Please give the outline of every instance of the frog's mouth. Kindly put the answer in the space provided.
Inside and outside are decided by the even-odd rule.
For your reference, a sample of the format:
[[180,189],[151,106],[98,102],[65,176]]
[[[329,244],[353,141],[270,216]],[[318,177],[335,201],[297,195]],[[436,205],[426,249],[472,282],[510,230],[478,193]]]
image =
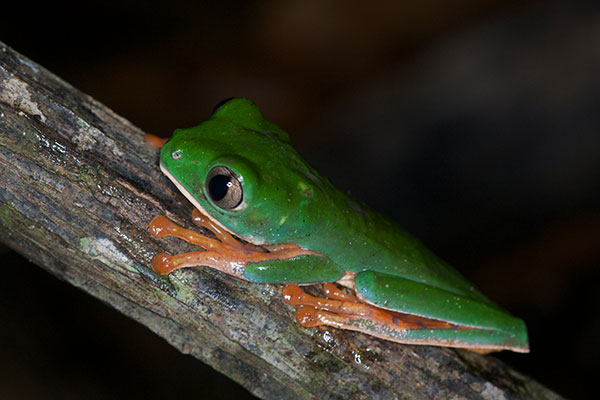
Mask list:
[[245,241],[257,246],[261,246],[268,245],[268,243],[259,241],[252,237],[246,237],[241,235],[224,225],[218,220],[212,216],[184,186],[169,172],[162,162],[160,162],[160,169],[171,181],[177,188],[192,204],[200,213],[206,217],[215,225],[228,233],[244,240]]

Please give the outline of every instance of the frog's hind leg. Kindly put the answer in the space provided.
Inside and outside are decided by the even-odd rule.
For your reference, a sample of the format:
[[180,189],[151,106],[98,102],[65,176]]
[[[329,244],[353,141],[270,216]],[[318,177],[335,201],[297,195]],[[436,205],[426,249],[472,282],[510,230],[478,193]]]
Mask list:
[[[414,287],[422,284],[395,277],[385,276],[371,272],[361,272],[354,277],[355,296],[344,293],[331,283],[325,285],[325,298],[311,296],[295,285],[286,285],[283,292],[285,302],[298,306],[296,313],[297,320],[303,327],[311,327],[323,325],[365,333],[376,337],[401,343],[465,348],[473,351],[486,352],[506,349],[519,352],[528,352],[525,329],[520,327],[521,321],[508,316],[504,316],[504,325],[498,328],[469,324],[461,313],[452,321],[441,319],[448,307],[467,308],[472,311],[478,311],[478,306],[486,311],[474,314],[491,324],[489,314],[493,312],[488,306],[433,287],[420,287],[416,291]],[[424,318],[423,313],[411,312],[410,306],[419,305],[423,308],[422,299],[423,293],[427,293],[428,308]]]
[[332,283],[327,283],[323,285],[327,298],[321,298],[309,295],[296,285],[285,285],[282,293],[285,301],[289,304],[299,306],[296,311],[296,319],[303,327],[312,327],[324,325],[344,329],[357,331],[390,340],[394,337],[400,337],[409,330],[424,329],[448,328],[452,325],[442,321],[429,320],[410,315],[388,310],[363,302],[356,296],[347,294],[339,289]]

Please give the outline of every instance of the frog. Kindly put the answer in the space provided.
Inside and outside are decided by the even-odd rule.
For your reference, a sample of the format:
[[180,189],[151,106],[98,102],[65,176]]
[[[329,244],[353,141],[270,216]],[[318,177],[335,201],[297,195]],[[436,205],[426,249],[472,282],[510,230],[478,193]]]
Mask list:
[[[171,138],[160,143],[160,169],[193,206],[192,222],[214,235],[182,227],[162,215],[153,218],[148,228],[156,238],[176,237],[198,246],[200,250],[179,254],[158,253],[152,258],[151,267],[157,274],[169,274],[181,268],[210,267],[237,278],[257,284],[283,284],[281,291],[283,301],[295,308],[295,321],[304,328],[326,327],[355,331],[381,339],[409,345],[428,345],[466,349],[481,353],[505,350],[523,353],[530,352],[526,323],[503,310],[485,296],[453,267],[432,252],[397,223],[337,188],[308,164],[292,146],[289,135],[277,125],[265,118],[257,105],[247,98],[232,98],[219,105],[208,120],[192,128],[175,130]],[[322,294],[310,294],[305,290],[308,285],[320,286]]]

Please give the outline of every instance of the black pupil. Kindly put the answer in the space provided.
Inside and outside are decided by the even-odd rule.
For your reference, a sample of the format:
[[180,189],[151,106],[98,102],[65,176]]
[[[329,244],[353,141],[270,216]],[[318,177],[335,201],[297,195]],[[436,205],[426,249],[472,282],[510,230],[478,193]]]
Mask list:
[[210,195],[214,201],[219,201],[224,198],[227,193],[229,189],[232,185],[230,177],[225,175],[216,175],[210,179],[208,187]]

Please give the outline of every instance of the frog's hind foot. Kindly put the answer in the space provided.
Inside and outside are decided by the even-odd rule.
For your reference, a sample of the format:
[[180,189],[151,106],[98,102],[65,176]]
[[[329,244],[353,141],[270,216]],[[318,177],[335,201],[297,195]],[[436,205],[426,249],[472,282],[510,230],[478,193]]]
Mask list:
[[358,297],[342,292],[334,283],[324,283],[325,299],[306,294],[298,285],[285,285],[282,294],[286,303],[299,306],[296,310],[296,318],[299,324],[305,327],[326,326],[357,331],[389,340],[394,340],[393,337],[402,337],[408,330],[421,329],[450,328],[450,324],[442,321],[429,320],[411,315],[384,309],[361,301]]

